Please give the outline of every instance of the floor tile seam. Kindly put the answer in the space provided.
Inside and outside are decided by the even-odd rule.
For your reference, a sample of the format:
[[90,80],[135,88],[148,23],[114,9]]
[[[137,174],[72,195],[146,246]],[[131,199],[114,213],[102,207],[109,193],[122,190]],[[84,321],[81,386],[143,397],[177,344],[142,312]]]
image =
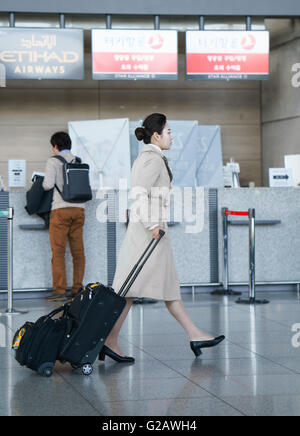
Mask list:
[[[259,313],[259,317],[261,317],[260,321],[261,320],[266,320],[282,326],[287,327],[288,325],[286,324],[273,319],[270,319],[267,314],[262,314],[264,313],[260,314]],[[247,311],[244,307],[244,309],[241,307],[239,308],[241,312],[245,312],[249,313],[249,311]],[[255,315],[255,317],[256,319],[257,315]]]
[[[210,394],[206,395],[203,395],[198,397],[196,396],[185,398],[187,397],[177,397],[171,398],[173,397],[163,398],[141,399],[135,399],[117,400],[107,401],[103,401],[102,404],[121,403],[126,402],[137,403],[141,401],[153,401],[172,400],[176,400],[180,399],[187,400],[185,399],[194,400],[211,399],[213,398],[214,399],[218,398]],[[233,408],[232,405],[231,408]]]
[[[189,397],[181,397],[183,396],[178,397],[178,396],[174,397],[170,397],[152,398],[130,399],[105,401],[104,401],[100,404],[113,404],[127,402],[132,402],[149,401],[153,401],[174,400],[194,400],[210,399],[214,398],[219,400],[219,398],[213,395],[209,394],[205,395]],[[232,406],[229,407],[233,409],[234,409],[240,413],[243,413],[236,409]],[[226,404],[227,403],[221,400],[220,401]],[[105,416],[107,415],[103,415],[101,416]]]
[[[248,360],[251,358],[247,357],[233,357],[229,358],[223,357],[225,358],[220,357],[216,360]],[[15,366],[11,367],[5,368],[0,365],[0,369],[23,369],[18,365],[16,364]],[[156,360],[159,362],[166,362],[163,360],[159,359],[155,357],[152,357],[151,360]],[[208,359],[204,358],[205,362],[206,361],[212,360],[214,361],[217,359],[206,358]],[[179,359],[180,361],[187,360],[189,359]],[[258,356],[264,358],[266,361],[267,359],[263,356]],[[170,361],[172,359],[167,359],[167,361]],[[143,350],[139,350],[144,352],[146,352]]]
[[[236,374],[227,374],[223,375],[217,374],[213,376],[213,380],[217,380],[229,378],[232,379],[247,378],[268,377],[266,376],[275,377],[281,377],[285,376],[290,377],[294,376],[294,374],[244,374],[240,375]],[[196,380],[195,383],[203,389],[205,389],[204,387],[197,382],[197,376],[188,380]],[[300,391],[299,394],[294,394],[295,396],[299,395],[300,397]],[[208,380],[207,376],[205,380]]]
[[[163,380],[165,381],[175,379],[182,379],[182,376],[178,375],[173,375],[171,376],[162,376],[164,377],[158,376],[150,376],[140,377],[136,376],[136,379],[141,380],[141,379],[146,380]],[[119,377],[111,377],[111,380],[118,382],[121,381],[117,378]],[[108,378],[111,376],[106,376],[106,379],[104,380],[108,381]]]
[[168,366],[165,362],[154,356],[148,351],[143,349],[139,347],[137,347],[138,349],[144,353],[149,356],[154,360],[158,362],[164,366],[165,366],[169,369],[176,373],[181,375],[182,377],[186,378],[185,376],[178,371]]
[[[58,372],[60,371],[57,371],[56,374],[58,374],[63,380],[66,383],[70,386],[72,390],[76,392],[89,406],[98,413],[101,415],[99,416],[104,416],[90,401],[86,398],[85,397],[82,393],[63,376],[64,375]],[[84,377],[86,377],[85,375]]]
[[[95,410],[103,416],[104,416],[97,407],[92,404],[85,396],[84,394],[76,389],[62,374],[61,376],[77,393],[79,393],[82,398]],[[179,373],[177,377],[176,376],[167,378],[164,378],[164,380],[172,379],[181,379],[183,378]],[[144,399],[143,397],[143,400],[157,400],[157,398],[148,398]],[[127,400],[117,400],[116,401],[112,401],[112,402],[129,401]],[[189,399],[190,397],[181,397],[179,398],[185,399]],[[165,399],[171,399],[168,397],[166,398],[162,398]],[[132,400],[135,401],[140,401],[138,400]],[[175,399],[179,397],[174,398]],[[109,400],[108,403],[110,402]]]
[[[238,409],[234,406],[230,404],[225,400],[224,400],[216,395],[212,392],[195,382],[194,380],[189,378],[189,377],[182,374],[182,376],[190,382],[198,387],[202,390],[206,392],[211,398],[214,398],[230,407],[232,409],[236,411],[244,416],[246,416],[243,411],[242,411]],[[177,370],[174,371],[178,372]]]
[[284,393],[282,394],[256,394],[255,396],[253,395],[242,395],[238,394],[234,395],[222,395],[223,399],[225,396],[226,398],[235,397],[250,397],[254,399],[258,398],[271,397],[289,397],[289,398],[293,397],[300,398],[300,393]]
[[[277,345],[277,347],[281,346],[286,347],[290,346],[288,342],[292,343],[291,342],[291,338],[290,336],[290,341],[286,341],[286,339],[285,337],[283,341],[275,342],[257,342],[253,341],[244,343],[244,345],[242,345],[239,343],[237,343],[233,340],[228,340],[231,344],[242,348],[248,347],[253,347],[258,346],[263,347],[261,346],[271,347],[275,348]],[[292,347],[296,350],[300,347]],[[300,349],[299,351],[299,359],[300,357]]]
[[[247,361],[251,360],[251,357],[234,357],[232,358],[220,358],[217,360],[236,360]],[[174,359],[167,359],[162,361],[164,361],[164,363],[171,362],[176,362],[176,360]],[[209,361],[215,362],[216,360],[216,358],[211,358],[209,359],[205,359],[203,360],[207,361],[211,360]],[[180,359],[183,360],[189,360],[187,359]],[[201,358],[203,359],[203,354]],[[263,360],[266,360],[264,357]]]
[[[294,375],[299,375],[299,373],[287,367],[286,366],[275,361],[270,358],[260,354],[261,353],[254,352],[256,351],[251,351],[251,353],[256,355],[265,360],[285,369],[292,373]],[[247,350],[248,352],[249,350],[241,345],[240,346],[239,344],[240,348]],[[282,356],[283,358],[287,356]],[[281,358],[280,355],[279,357]],[[236,343],[235,345],[237,345]]]
[[[241,393],[235,395],[225,394],[218,394],[221,396],[217,396],[216,394],[211,393],[212,396],[214,396],[220,400],[223,401],[231,407],[234,408],[236,407],[229,403],[228,402],[227,397],[248,397],[252,398],[261,397],[272,397],[270,398],[277,397],[294,397],[299,398],[300,396],[300,392],[291,394],[292,393],[288,393],[258,394],[251,394],[251,391],[249,391],[245,394],[241,394]],[[205,388],[199,384],[198,386],[203,390],[210,392]],[[244,412],[236,408],[236,410],[242,413],[246,416],[248,415]]]
[[[240,413],[244,416],[249,416],[242,411],[236,408],[232,405],[229,402],[228,404],[225,398],[219,397],[191,379],[183,374],[181,375],[188,380],[192,383],[197,385],[198,386],[203,390],[204,390],[210,395],[224,402],[224,403]],[[292,374],[286,374],[288,375],[298,375],[298,374],[283,365],[280,364],[262,356],[257,353],[252,354],[256,354],[261,358],[267,361],[271,362],[277,366],[284,368],[286,370]],[[231,377],[230,376],[226,376],[222,375],[224,376],[215,376],[221,378],[227,377]],[[165,363],[166,362],[160,361],[161,363],[166,365],[168,367],[170,366]],[[180,373],[181,374],[180,371],[172,369],[176,372]],[[285,395],[283,394],[279,394],[278,396]],[[294,396],[298,396],[298,394],[294,394]],[[239,358],[234,358],[237,359]],[[227,360],[229,359],[224,359]],[[243,377],[245,376],[240,376]]]
[[[182,376],[180,373],[167,365],[162,361],[156,357],[151,354],[150,352],[143,349],[137,346],[136,347],[136,348],[152,358],[154,360],[165,366],[173,372],[180,374]],[[135,345],[133,344],[129,342],[131,345]]]
[[[145,348],[142,348],[142,347],[136,344],[129,341],[128,342],[128,343],[141,351],[146,353],[153,357],[154,358],[156,359],[158,359],[152,356],[151,351],[144,349],[149,346],[148,345],[144,346]],[[252,351],[234,342],[229,340],[226,337],[226,341],[235,346],[243,350],[245,350],[249,352],[250,353],[252,353]],[[178,347],[178,345],[168,345],[168,346],[173,348]],[[154,347],[160,348],[165,346],[163,345],[159,345],[155,346],[154,344]],[[181,360],[188,360],[186,359],[178,359]],[[150,347],[152,346],[151,344]],[[227,359],[226,357],[225,359]],[[170,358],[169,360],[171,360]],[[180,345],[181,347],[181,344]]]
[[[221,374],[214,374],[213,376],[214,378],[237,377],[262,377],[270,375],[273,376],[278,376],[278,377],[286,375],[294,375],[296,374],[281,373],[275,374],[277,373],[268,373],[252,372],[247,374],[233,373],[225,374],[227,373]],[[196,375],[191,376],[191,377],[195,378],[199,377]],[[283,369],[286,371],[286,368]],[[198,376],[201,377],[201,375]]]
[[[245,398],[249,397],[252,399],[263,399],[267,397],[268,398],[275,398],[288,397],[289,399],[298,398],[300,397],[300,393],[298,394],[282,393],[284,394],[263,394],[249,395],[251,394],[245,395],[238,394],[236,395],[222,395],[221,398],[225,401],[230,401],[230,398]],[[246,412],[241,412],[244,413],[246,417],[247,416],[270,416],[268,415],[246,414]],[[275,415],[278,416],[284,416],[282,415]],[[232,404],[231,407],[233,407]],[[289,416],[291,415],[286,415]]]
[[[286,323],[282,321],[278,322],[280,321],[269,319],[270,318],[265,318],[266,320],[270,322],[270,321],[276,323],[276,324],[281,326],[284,327],[291,327],[291,325]],[[300,319],[299,320],[300,322]]]
[[[265,315],[263,314],[259,314],[258,317],[256,313],[255,318],[255,320],[262,321],[266,320],[267,321],[277,324],[284,327],[288,327],[288,325],[277,321],[269,318]],[[240,312],[243,313],[248,313],[250,312],[245,310],[247,309],[240,308]]]
[[[159,362],[165,362],[159,358],[156,357],[151,354],[151,352],[139,346],[128,341],[130,345],[132,345],[140,351],[151,357],[153,360],[157,360]],[[234,357],[229,359],[225,357],[226,358],[219,358],[216,360],[224,360],[237,359],[241,359],[238,357]],[[179,360],[188,360],[183,358],[182,358],[180,359],[176,359]],[[250,354],[251,352],[251,351],[246,349]],[[238,347],[240,348],[244,350],[244,348],[242,347]],[[207,360],[214,360],[212,359],[204,359]],[[234,345],[238,346],[237,344],[233,343]],[[247,357],[243,357],[246,359],[247,359]],[[174,345],[173,347],[175,347]],[[168,360],[170,360],[169,358]],[[163,348],[163,345],[162,346]]]
[[[209,396],[213,397],[218,400],[221,401],[228,406],[233,409],[240,413],[244,416],[246,416],[243,412],[229,404],[225,401],[220,398],[211,392],[206,389],[203,388],[196,383],[185,375],[174,369],[168,366],[167,364],[160,360],[156,358],[153,358],[158,361],[165,366],[175,372],[181,375],[182,377],[198,387],[200,387],[200,389],[208,393]],[[150,353],[146,352],[144,353],[148,354]]]
[[[230,344],[235,346],[243,350],[249,351],[252,355],[252,353],[255,354],[259,354],[254,352],[250,349],[249,349],[245,346],[230,339],[229,340],[227,336],[225,340],[225,341]],[[252,343],[248,344],[251,345],[251,344]]]

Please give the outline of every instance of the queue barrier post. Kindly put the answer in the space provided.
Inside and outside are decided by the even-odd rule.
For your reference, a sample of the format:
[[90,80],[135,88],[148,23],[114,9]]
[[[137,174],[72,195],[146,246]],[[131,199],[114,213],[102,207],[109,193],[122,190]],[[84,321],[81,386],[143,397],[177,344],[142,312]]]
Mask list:
[[264,299],[260,300],[256,300],[255,283],[255,209],[248,209],[249,223],[249,299],[243,299],[241,298],[236,301],[237,304],[250,304],[248,305],[257,304],[267,304],[270,302]]
[[222,208],[222,217],[223,239],[223,283],[223,287],[215,290],[210,295],[233,296],[237,296],[242,294],[233,290],[229,288],[229,267],[228,258],[229,260],[228,251],[228,208]]
[[13,307],[13,227],[14,209],[11,207],[6,210],[0,211],[0,217],[6,217],[8,224],[8,260],[7,264],[8,268],[8,296],[7,309],[4,313],[0,313],[0,316],[8,315],[12,315],[25,314],[29,312],[25,311],[15,310]]

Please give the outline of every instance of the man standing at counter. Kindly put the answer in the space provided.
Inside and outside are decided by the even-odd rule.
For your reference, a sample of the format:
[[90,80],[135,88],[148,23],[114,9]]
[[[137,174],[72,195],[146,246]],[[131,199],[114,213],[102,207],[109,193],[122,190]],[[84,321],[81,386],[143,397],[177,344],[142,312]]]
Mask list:
[[[46,166],[43,187],[46,191],[55,188],[54,191],[51,209],[49,233],[52,252],[52,269],[53,295],[47,298],[47,300],[64,300],[66,297],[67,282],[66,277],[65,252],[67,240],[69,240],[71,252],[73,260],[73,278],[72,295],[75,295],[82,285],[85,267],[85,261],[83,237],[83,229],[85,218],[85,203],[70,203],[64,200],[61,194],[63,187],[63,162],[53,156],[47,161]],[[63,132],[57,132],[50,139],[54,156],[60,156],[65,159],[68,163],[75,162],[76,158],[71,152],[71,139],[67,133]]]

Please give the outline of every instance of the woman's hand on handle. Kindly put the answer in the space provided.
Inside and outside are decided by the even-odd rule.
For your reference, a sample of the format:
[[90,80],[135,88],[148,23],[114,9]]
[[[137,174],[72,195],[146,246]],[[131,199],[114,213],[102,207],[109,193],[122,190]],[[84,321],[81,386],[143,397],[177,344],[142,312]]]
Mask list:
[[165,231],[162,227],[158,226],[153,229],[152,230],[152,237],[157,240],[160,238],[160,233],[158,232],[162,231],[165,232]]

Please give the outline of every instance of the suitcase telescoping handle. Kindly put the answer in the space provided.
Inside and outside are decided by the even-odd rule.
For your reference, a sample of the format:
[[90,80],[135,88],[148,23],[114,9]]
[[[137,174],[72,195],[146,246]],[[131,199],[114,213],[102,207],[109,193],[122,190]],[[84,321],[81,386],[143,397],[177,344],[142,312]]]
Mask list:
[[[126,280],[118,293],[118,295],[124,297],[126,296],[137,277],[147,261],[165,234],[166,233],[162,230],[159,231],[160,236],[158,240],[157,239],[152,249],[151,247],[156,239],[153,238],[144,252],[128,276]],[[147,253],[147,255],[143,262],[142,261],[144,257]],[[143,263],[140,265],[141,261]]]

